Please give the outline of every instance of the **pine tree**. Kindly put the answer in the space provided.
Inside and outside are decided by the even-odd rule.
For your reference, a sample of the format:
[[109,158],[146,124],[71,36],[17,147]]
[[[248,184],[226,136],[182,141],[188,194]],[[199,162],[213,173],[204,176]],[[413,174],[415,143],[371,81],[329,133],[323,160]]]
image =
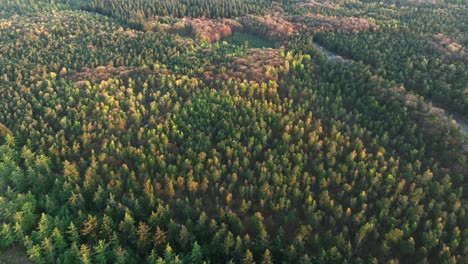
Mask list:
[[99,240],[97,245],[94,247],[95,255],[95,263],[99,264],[103,264],[107,263],[107,257],[108,251],[107,253],[108,247],[108,242],[107,244],[105,240]]
[[112,236],[114,228],[114,224],[110,216],[106,214],[104,214],[102,218],[102,222],[101,224],[99,233],[102,237],[109,238]]
[[266,249],[263,255],[262,259],[261,264],[271,264],[273,263],[271,255],[269,249]]
[[137,232],[138,238],[137,245],[141,253],[142,252],[146,252],[146,249],[150,242],[150,237],[149,233],[150,231],[150,227],[143,222],[140,222],[138,228]]
[[182,225],[179,236],[180,238],[180,243],[184,248],[191,244],[194,238],[193,234],[190,233],[187,228],[183,225]]
[[190,260],[190,263],[203,263],[203,256],[201,248],[198,243],[199,242],[195,241],[194,245],[193,245],[189,260]]
[[81,263],[86,264],[87,264],[91,263],[91,259],[89,246],[86,244],[82,244],[80,247],[79,252]]
[[136,228],[134,225],[135,221],[131,214],[127,211],[125,214],[124,219],[120,222],[119,227],[120,232],[122,233],[124,238],[129,242],[135,242],[134,240],[136,237]]
[[0,248],[6,248],[13,244],[14,240],[14,236],[13,231],[10,226],[10,224],[4,223],[3,223],[0,234]]
[[114,263],[119,264],[126,264],[127,262],[127,253],[125,249],[120,246],[119,246],[114,250],[114,254],[116,262]]
[[60,252],[63,252],[67,245],[65,240],[62,235],[60,231],[56,226],[53,231],[51,236],[53,243],[54,247]]
[[229,255],[231,251],[235,244],[235,242],[233,234],[229,231],[224,240],[224,246],[223,250],[226,255]]
[[75,223],[71,222],[70,223],[67,230],[68,240],[72,243],[78,243],[79,241],[80,236],[79,235],[78,230],[74,224]]
[[49,220],[49,216],[44,213],[42,213],[41,216],[38,226],[38,233],[37,231],[38,237],[41,241],[42,240],[48,236],[49,236],[52,226]]
[[247,249],[244,257],[242,261],[243,264],[253,264],[255,263],[254,258],[252,252],[248,249]]
[[88,236],[92,238],[95,238],[97,234],[98,221],[96,217],[92,215],[88,214],[87,220],[84,222],[82,231],[81,231],[83,235]]
[[166,240],[166,236],[165,232],[161,230],[159,226],[155,228],[157,229],[156,230],[155,233],[153,237],[153,242],[156,247],[158,247],[165,244]]
[[175,258],[175,254],[173,252],[172,247],[168,244],[167,244],[165,249],[164,252],[164,261],[167,263],[172,263]]
[[42,242],[42,248],[45,254],[45,256],[47,260],[47,262],[53,262],[55,258],[55,248],[50,238],[44,238],[44,239]]
[[42,264],[45,263],[45,260],[42,255],[41,248],[39,245],[35,245],[33,246],[27,250],[28,255],[30,260],[36,263]]
[[73,242],[68,249],[64,252],[63,259],[63,263],[77,263],[80,261],[79,256],[79,250],[75,242]]

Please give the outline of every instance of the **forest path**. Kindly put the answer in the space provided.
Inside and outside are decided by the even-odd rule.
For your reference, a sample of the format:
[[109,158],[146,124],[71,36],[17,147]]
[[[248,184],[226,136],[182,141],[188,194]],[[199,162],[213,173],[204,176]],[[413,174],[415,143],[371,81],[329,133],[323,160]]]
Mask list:
[[[313,43],[314,47],[321,53],[325,55],[329,61],[340,62],[353,62],[353,60],[347,59],[333,52],[314,42]],[[457,114],[448,111],[444,109],[446,117],[450,117],[455,120],[463,133],[468,134],[468,119],[465,118]]]

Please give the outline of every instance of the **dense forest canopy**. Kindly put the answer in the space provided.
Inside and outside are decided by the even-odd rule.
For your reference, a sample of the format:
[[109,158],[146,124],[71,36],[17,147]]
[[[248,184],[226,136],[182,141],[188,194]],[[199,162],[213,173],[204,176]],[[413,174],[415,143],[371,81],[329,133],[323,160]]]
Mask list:
[[137,0],[133,1],[121,0],[93,0],[90,5],[93,10],[121,18],[126,19],[141,19],[150,18],[156,16],[165,16],[180,17],[187,16],[198,17],[202,16],[211,18],[228,17],[237,17],[243,15],[255,13],[260,13],[272,0],[265,0],[251,1],[243,0],[167,0],[163,1],[153,0]]
[[457,122],[468,120],[467,11],[466,0],[389,1],[297,0],[293,1],[207,0],[156,1],[98,0],[0,0],[0,262],[12,263],[3,253],[15,247],[34,263],[451,263],[468,262],[467,200],[468,152],[467,132]]

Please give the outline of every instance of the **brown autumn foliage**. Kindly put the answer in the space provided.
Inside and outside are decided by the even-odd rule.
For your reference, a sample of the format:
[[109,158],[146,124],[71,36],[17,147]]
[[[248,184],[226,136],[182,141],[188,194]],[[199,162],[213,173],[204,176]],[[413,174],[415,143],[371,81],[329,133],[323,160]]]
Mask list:
[[9,135],[12,136],[13,134],[10,129],[9,129],[4,125],[1,123],[0,124],[0,136],[5,137]]
[[3,29],[1,30],[9,28],[12,26],[12,22],[8,20],[3,20],[5,21],[0,21],[0,29]]
[[156,17],[149,19],[145,20],[145,23],[144,23],[148,30],[154,31],[157,32],[168,32],[173,29],[174,24],[181,20],[180,19],[167,16],[156,16]]
[[200,40],[204,40],[210,43],[222,40],[230,36],[236,31],[245,31],[263,37],[272,41],[285,41],[297,31],[297,25],[286,20],[282,15],[284,11],[280,7],[276,6],[271,11],[271,15],[262,16],[247,15],[236,20],[224,18],[219,19],[195,18],[185,17],[181,19],[169,19],[161,17],[148,22],[150,26],[151,30],[168,32],[179,35],[184,36],[188,35]]
[[258,35],[272,41],[283,41],[287,40],[296,32],[298,28],[298,24],[292,23],[284,18],[278,13],[272,14],[274,15],[260,16],[248,15],[240,18],[240,23],[244,26],[244,30],[245,30],[256,35]]
[[217,67],[212,67],[203,73],[203,78],[208,82],[213,82],[217,80],[227,80],[231,79],[241,81],[245,80],[254,81],[258,83],[262,83],[271,80],[278,82],[277,69],[288,67],[289,62],[281,56],[280,50],[270,48],[262,49],[252,48],[254,49],[249,49],[244,57],[234,59],[234,60],[228,63],[224,63]]
[[313,14],[315,15],[299,16],[295,16],[291,17],[291,21],[302,24],[308,26],[307,31],[314,32],[324,31],[329,32],[337,31],[340,32],[356,32],[370,30],[375,30],[380,29],[378,25],[374,23],[362,18],[352,17],[334,17],[326,16],[319,14]]
[[191,30],[191,35],[199,39],[201,39],[211,43],[221,40],[232,35],[234,31],[238,30],[242,27],[237,21],[230,19],[225,18],[217,19],[195,18],[185,18],[181,20],[190,26]]
[[148,22],[148,24],[151,30],[158,31],[168,32],[179,35],[184,36],[188,35],[196,38],[200,40],[204,40],[211,43],[219,41],[232,35],[234,31],[238,31],[242,28],[241,24],[234,20],[225,18],[218,19],[196,18],[185,17],[181,19],[174,19],[160,18],[161,22],[158,19]]
[[314,0],[307,0],[303,2],[301,2],[295,5],[296,9],[311,8],[319,8],[336,9],[336,5],[332,2],[328,1],[320,2],[318,2]]
[[430,42],[434,48],[440,52],[449,56],[458,56],[464,58],[465,61],[468,61],[468,57],[465,48],[460,44],[454,41],[445,35],[441,33],[440,33],[433,36],[433,40],[431,41]]

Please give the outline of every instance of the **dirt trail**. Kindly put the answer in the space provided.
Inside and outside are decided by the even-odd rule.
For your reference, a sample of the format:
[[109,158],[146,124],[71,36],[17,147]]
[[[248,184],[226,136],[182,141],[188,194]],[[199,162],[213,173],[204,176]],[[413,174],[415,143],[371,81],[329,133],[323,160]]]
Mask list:
[[[314,42],[313,44],[314,46],[318,51],[326,56],[328,60],[338,62],[353,62],[353,60],[346,59],[339,55],[328,50],[322,46]],[[462,132],[468,135],[468,119],[465,118],[457,114],[449,112],[445,110],[444,109],[446,117],[450,117],[456,121]]]

